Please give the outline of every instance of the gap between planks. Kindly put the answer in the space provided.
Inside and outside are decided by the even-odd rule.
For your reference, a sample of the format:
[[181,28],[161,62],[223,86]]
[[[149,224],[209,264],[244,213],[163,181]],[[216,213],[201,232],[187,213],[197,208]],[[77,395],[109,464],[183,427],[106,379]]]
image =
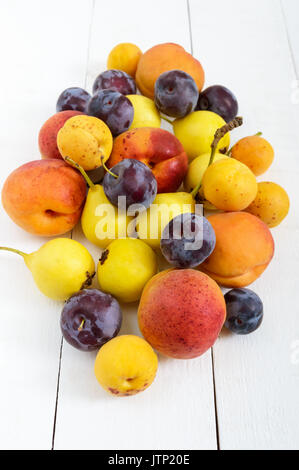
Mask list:
[[193,54],[193,45],[192,28],[191,20],[190,7],[189,0],[186,0],[187,4],[188,21],[189,29],[190,45],[190,49],[192,56]]
[[61,365],[62,356],[63,344],[63,337],[61,337],[61,341],[59,358],[59,362],[57,380],[56,398],[55,402],[54,419],[53,426],[52,441],[51,450],[54,450],[55,438],[56,427],[57,415],[58,404],[59,390],[60,383]]

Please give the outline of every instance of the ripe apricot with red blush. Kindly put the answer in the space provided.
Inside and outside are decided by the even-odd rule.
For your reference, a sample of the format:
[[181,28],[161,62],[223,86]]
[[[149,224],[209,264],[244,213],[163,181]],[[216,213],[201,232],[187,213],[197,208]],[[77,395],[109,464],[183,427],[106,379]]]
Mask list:
[[167,356],[180,359],[189,359],[197,357],[205,353],[215,342],[225,321],[226,313],[226,308],[223,295],[216,282],[208,276],[198,271],[190,269],[183,269],[179,270],[166,270],[153,277],[146,285],[142,294],[138,311],[139,327],[145,339],[151,344],[154,349]]

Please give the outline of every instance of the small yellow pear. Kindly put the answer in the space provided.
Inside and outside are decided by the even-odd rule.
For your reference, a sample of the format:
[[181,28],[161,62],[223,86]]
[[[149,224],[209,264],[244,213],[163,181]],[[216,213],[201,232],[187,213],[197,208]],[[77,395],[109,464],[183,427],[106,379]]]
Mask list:
[[118,211],[117,207],[113,206],[107,198],[104,192],[102,185],[97,184],[90,187],[84,208],[81,218],[81,223],[84,234],[89,241],[103,249],[113,240],[119,238],[125,238],[127,235],[127,227],[130,220],[125,211]]
[[121,301],[126,302],[133,302],[138,300],[146,283],[157,273],[157,262],[156,255],[152,249],[145,243],[138,239],[128,238],[113,241],[104,252],[99,262],[97,272],[99,285],[102,290],[111,294]]
[[84,235],[90,242],[103,249],[112,241],[118,238],[126,238],[128,225],[131,219],[131,218],[127,216],[126,210],[118,211],[118,208],[111,204],[106,196],[102,185],[93,183],[82,167],[77,163],[68,157],[66,157],[66,161],[72,166],[78,169],[84,178],[89,188],[85,204],[81,218],[81,224]]
[[28,268],[31,272],[35,282],[40,291],[45,295],[55,300],[65,301],[73,294],[81,289],[89,286],[95,273],[95,267],[93,259],[88,251],[83,245],[76,241],[68,238],[57,238],[47,242],[38,250],[30,254],[27,254],[11,248],[0,247],[0,249],[14,252],[22,256]]
[[130,100],[133,106],[134,110],[134,118],[132,123],[129,129],[144,127],[153,127],[160,128],[161,124],[161,119],[160,114],[155,105],[154,101],[144,96],[140,95],[127,95],[126,97]]
[[[227,124],[222,117],[210,111],[194,111],[183,118],[177,119],[173,123],[173,128],[175,136],[180,140],[190,160],[191,161],[199,155],[210,152],[210,151],[216,130]],[[227,132],[217,145],[217,149],[229,148],[230,140],[230,136]]]

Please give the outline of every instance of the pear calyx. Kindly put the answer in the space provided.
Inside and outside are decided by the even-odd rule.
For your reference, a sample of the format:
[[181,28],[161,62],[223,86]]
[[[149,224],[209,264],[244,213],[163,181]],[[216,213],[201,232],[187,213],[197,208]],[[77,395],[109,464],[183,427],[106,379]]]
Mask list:
[[100,260],[99,259],[101,265],[103,265],[108,257],[109,251],[108,249],[103,252],[101,257]]
[[86,279],[82,284],[80,288],[80,290],[82,290],[89,287],[92,283],[92,281],[95,275],[95,273],[94,271],[91,275],[87,270],[86,272]]

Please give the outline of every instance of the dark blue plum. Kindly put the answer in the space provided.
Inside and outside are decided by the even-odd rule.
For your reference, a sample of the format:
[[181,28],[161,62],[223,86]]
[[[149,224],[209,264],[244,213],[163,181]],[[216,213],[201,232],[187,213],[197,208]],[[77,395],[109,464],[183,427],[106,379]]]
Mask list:
[[211,111],[221,116],[226,122],[230,122],[232,120],[237,116],[238,112],[238,102],[234,94],[230,90],[225,87],[219,85],[215,85],[208,88],[199,94],[196,110],[206,110]]
[[93,94],[101,90],[108,89],[119,92],[124,95],[136,94],[136,87],[135,80],[129,75],[121,70],[111,69],[100,74],[96,79],[93,85]]
[[180,70],[173,70],[162,73],[155,82],[155,104],[160,111],[165,114],[172,117],[180,118],[185,116],[194,110],[198,101],[199,92],[196,84],[193,78],[188,74]]
[[108,341],[117,335],[120,329],[122,321],[122,313],[118,302],[111,295],[96,289],[83,289],[69,298],[65,304],[62,311],[60,323],[63,336],[67,342],[76,348],[82,351],[90,351],[98,349]]
[[128,130],[133,121],[134,113],[134,109],[132,104],[129,99],[119,92],[108,90],[103,90],[96,92],[89,102],[87,111],[89,115],[97,117],[106,123],[114,137]]
[[163,231],[160,244],[162,253],[168,262],[174,266],[180,268],[192,268],[199,265],[208,258],[215,248],[216,240],[214,229],[210,223],[205,217],[192,213],[180,214],[170,221]]
[[110,169],[112,173],[118,176],[117,178],[107,172],[104,177],[103,184],[104,192],[111,203],[117,206],[119,196],[126,196],[126,209],[133,204],[139,204],[147,208],[151,205],[157,194],[157,181],[150,168],[140,161],[133,159],[125,159]]
[[79,111],[85,113],[87,108],[88,103],[92,96],[85,90],[81,88],[77,87],[70,87],[63,91],[60,95],[57,102],[56,107],[57,112],[69,110]]
[[258,295],[251,290],[246,288],[241,288],[237,289],[233,289],[225,294],[225,298],[227,310],[227,316],[225,324],[226,328],[227,328],[234,333],[241,335],[246,335],[251,333],[258,329],[262,322],[263,318],[263,304]]

